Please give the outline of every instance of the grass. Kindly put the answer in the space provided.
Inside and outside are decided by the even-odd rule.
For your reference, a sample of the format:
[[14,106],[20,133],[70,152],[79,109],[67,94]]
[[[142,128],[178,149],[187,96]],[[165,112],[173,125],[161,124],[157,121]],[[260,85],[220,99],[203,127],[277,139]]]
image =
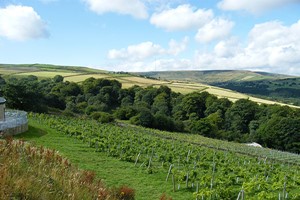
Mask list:
[[111,76],[108,74],[76,74],[78,75],[69,76],[64,78],[65,81],[76,82],[81,82],[87,79],[88,78],[93,77],[97,79],[98,78],[108,78]]
[[[273,78],[273,76],[279,78],[283,76],[279,75],[261,75],[260,73],[239,71],[230,71],[220,72],[216,71],[206,72],[165,72],[157,73],[166,77],[180,80],[182,81],[168,81],[149,79],[129,74],[110,73],[102,70],[71,66],[60,66],[39,64],[25,65],[8,65],[0,64],[0,74],[4,74],[4,77],[17,76],[34,75],[40,78],[52,78],[58,74],[64,76],[64,81],[81,82],[90,77],[99,78],[114,79],[122,83],[124,89],[136,85],[143,87],[153,86],[158,87],[161,85],[165,85],[171,88],[173,91],[185,94],[193,92],[199,92],[206,91],[219,97],[220,98],[224,97],[232,101],[235,101],[239,99],[246,99],[248,98],[253,101],[259,103],[272,104],[287,105],[293,107],[300,108],[300,107],[295,106],[249,96],[244,94],[200,83],[200,81],[204,81],[200,77],[206,78],[208,80],[216,79],[222,81],[233,78],[237,80],[246,79],[255,79],[260,79],[263,77]],[[187,74],[188,78],[184,78]]]
[[42,78],[52,78],[57,75],[60,75],[64,77],[69,76],[73,76],[79,73],[73,72],[75,73],[69,72],[65,72],[49,71],[39,71],[35,72],[31,72],[19,73],[15,75],[27,76],[32,75]]
[[[113,200],[122,199],[118,197],[122,189],[115,189],[111,190],[106,188],[101,181],[96,181],[94,172],[88,171],[82,171],[70,164],[70,162],[59,154],[54,150],[50,150],[43,147],[35,147],[20,140],[12,140],[12,138],[8,138],[5,140],[0,140],[0,199],[43,199],[47,200],[58,199],[56,200],[72,199],[76,200],[83,199],[109,199]],[[37,129],[31,129],[32,136],[36,136],[39,137],[44,136],[44,132]],[[133,194],[132,189],[126,188],[126,192]]]
[[167,173],[158,172],[153,174],[149,174],[140,168],[136,167],[130,163],[124,162],[114,158],[108,157],[103,153],[96,152],[86,144],[85,144],[78,140],[59,133],[34,121],[30,120],[29,127],[29,131],[18,136],[16,138],[29,141],[36,145],[42,145],[48,148],[55,149],[60,152],[60,154],[68,158],[70,162],[76,165],[81,169],[94,171],[99,179],[100,177],[106,185],[111,187],[116,186],[126,185],[136,190],[136,199],[141,200],[150,200],[159,199],[165,193],[169,196],[171,196],[175,199],[181,199],[186,200],[191,198],[190,192],[184,191],[178,191],[174,193],[172,192],[172,188],[170,184],[165,184],[164,180]]

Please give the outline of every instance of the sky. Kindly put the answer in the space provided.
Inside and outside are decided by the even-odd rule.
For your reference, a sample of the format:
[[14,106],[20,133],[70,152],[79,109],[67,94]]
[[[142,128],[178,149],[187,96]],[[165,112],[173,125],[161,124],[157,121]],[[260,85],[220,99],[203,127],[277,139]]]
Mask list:
[[0,0],[0,63],[21,64],[39,63],[61,65],[82,66],[114,71],[130,71],[203,70],[248,70],[287,74],[300,76],[300,0]]

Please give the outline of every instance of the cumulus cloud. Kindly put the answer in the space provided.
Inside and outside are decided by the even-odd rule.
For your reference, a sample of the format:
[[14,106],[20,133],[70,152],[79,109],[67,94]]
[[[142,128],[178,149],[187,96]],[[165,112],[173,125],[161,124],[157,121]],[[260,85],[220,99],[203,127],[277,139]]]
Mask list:
[[16,5],[10,5],[5,8],[0,8],[0,36],[2,36],[12,40],[24,41],[24,40],[41,38],[49,36],[47,29],[46,24],[41,18],[35,11],[32,7]]
[[217,57],[231,57],[237,54],[241,49],[240,45],[237,39],[235,38],[231,38],[227,40],[223,40],[217,43],[214,48],[214,53],[215,53]]
[[298,22],[289,26],[285,26],[277,21],[272,21],[255,25],[248,35],[248,41],[242,48],[242,44],[236,41],[231,39],[219,42],[215,47],[213,52],[209,53],[205,52],[197,52],[195,58],[195,66],[213,69],[217,68],[222,69],[230,68],[235,69],[253,69],[265,71],[271,71],[279,73],[300,74],[300,42],[299,38],[300,32],[300,19]]
[[218,5],[219,8],[225,10],[233,10],[231,11],[243,10],[247,11],[251,13],[260,13],[264,11],[272,9],[286,5],[294,3],[300,3],[300,1],[298,0],[237,0],[222,0]]
[[147,9],[143,2],[139,0],[84,0],[87,4],[88,5],[90,10],[99,14],[103,14],[109,12],[113,12],[126,15],[130,15],[136,18],[140,19],[144,19],[148,18],[148,14]]
[[[115,71],[126,71],[135,72],[154,71],[159,71],[176,70],[180,70],[184,69],[187,70],[192,69],[192,65],[191,60],[187,59],[175,59],[171,58],[173,59],[158,59],[154,61],[149,62],[141,61],[132,62],[128,61],[129,62],[122,62],[121,64],[115,65],[114,63],[113,67]],[[107,67],[107,70],[111,70],[111,66]]]
[[119,50],[113,49],[109,51],[108,56],[109,59],[120,59],[137,60],[141,60],[157,55],[161,54],[165,51],[164,50],[160,45],[152,43],[153,42],[147,41],[149,42],[145,42],[135,45],[131,45],[126,48],[121,49]]
[[113,49],[108,52],[108,58],[111,59],[119,59],[124,60],[137,61],[147,59],[155,56],[162,55],[171,55],[175,56],[177,55],[186,49],[188,42],[188,38],[186,37],[180,42],[173,40],[172,39],[169,43],[169,48],[165,49],[159,45],[149,41],[134,45],[131,45],[126,48],[121,49],[117,50],[118,49]]
[[207,43],[217,39],[223,39],[229,35],[234,25],[235,24],[231,21],[226,20],[221,18],[217,19],[215,19],[204,25],[203,27],[199,28],[195,38],[198,42]]
[[176,8],[171,9],[167,9],[157,13],[155,13],[151,16],[150,23],[160,28],[162,28],[168,31],[172,31],[185,30],[198,28],[202,26],[208,22],[213,18],[213,13],[211,10],[197,9],[187,4],[183,4],[185,5],[180,5]]

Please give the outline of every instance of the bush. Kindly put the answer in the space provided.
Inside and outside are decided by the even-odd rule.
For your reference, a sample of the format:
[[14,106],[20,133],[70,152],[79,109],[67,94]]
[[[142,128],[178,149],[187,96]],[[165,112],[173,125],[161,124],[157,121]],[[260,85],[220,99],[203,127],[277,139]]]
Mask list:
[[174,122],[172,118],[167,116],[163,114],[157,114],[153,117],[155,118],[154,124],[154,128],[156,128],[162,130],[174,131],[175,125],[174,127]]
[[135,116],[136,112],[136,110],[134,108],[130,107],[121,107],[117,109],[116,109],[114,113],[114,116],[118,119],[124,120],[128,120],[132,117]]
[[135,191],[133,189],[126,186],[122,186],[119,188],[115,189],[115,197],[116,199],[125,200],[134,200],[135,198]]
[[96,120],[101,123],[109,123],[114,121],[114,118],[111,114],[103,112],[94,112],[90,115],[92,119]]
[[145,109],[146,110],[142,110],[138,115],[131,118],[130,119],[130,123],[134,124],[135,125],[140,125],[144,127],[151,127],[153,126],[154,118],[152,114],[149,110]]

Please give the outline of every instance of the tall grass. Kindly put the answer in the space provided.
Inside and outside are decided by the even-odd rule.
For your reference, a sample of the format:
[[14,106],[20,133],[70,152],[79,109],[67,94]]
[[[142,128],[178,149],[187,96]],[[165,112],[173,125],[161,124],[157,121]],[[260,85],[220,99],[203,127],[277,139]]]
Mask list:
[[12,140],[10,137],[5,140],[0,140],[0,199],[54,199],[58,200],[63,199],[97,199],[101,200],[112,199],[134,199],[134,190],[125,186],[119,188],[111,189],[105,187],[101,181],[95,179],[95,173],[91,171],[81,171],[71,164],[67,159],[60,156],[58,152],[54,150],[47,149],[43,147],[35,147],[19,140]]

